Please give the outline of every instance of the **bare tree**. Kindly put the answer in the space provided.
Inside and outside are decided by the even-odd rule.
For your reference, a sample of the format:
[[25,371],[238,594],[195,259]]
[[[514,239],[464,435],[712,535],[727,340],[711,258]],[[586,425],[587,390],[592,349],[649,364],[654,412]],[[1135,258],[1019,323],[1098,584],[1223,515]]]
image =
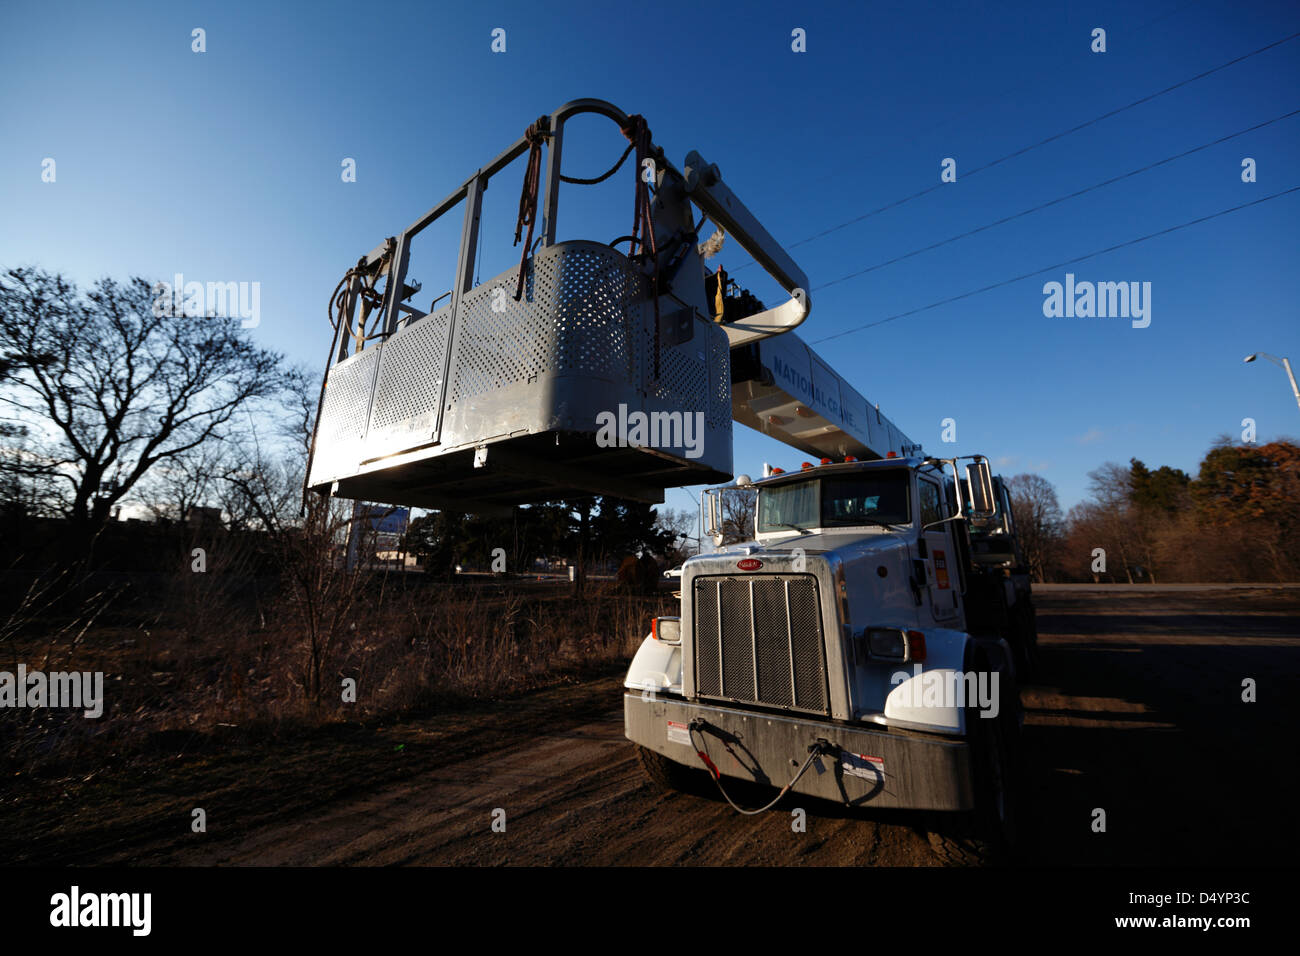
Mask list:
[[44,458],[32,442],[29,427],[0,422],[0,513],[16,516],[32,516],[47,517],[57,514],[60,509],[60,489],[52,476],[42,471],[37,465]]
[[281,456],[266,448],[253,436],[232,444],[222,464],[219,498],[223,512],[233,530],[257,529],[274,534],[283,534],[300,523],[299,516],[302,509],[302,463],[293,456]]
[[[303,493],[316,411],[316,397],[320,379],[299,367],[284,369],[274,429],[264,436],[249,418],[248,426],[223,444],[219,467],[214,472],[219,478],[219,501],[232,529],[254,528],[277,533],[302,524],[305,513]],[[336,500],[331,506],[336,511],[347,510]]]
[[1014,520],[1023,553],[1034,580],[1042,583],[1054,569],[1063,534],[1063,518],[1056,491],[1051,482],[1037,474],[1023,473],[1010,478],[1006,482]]
[[193,508],[212,503],[219,491],[219,477],[225,469],[224,459],[228,450],[225,442],[212,440],[159,464],[141,483],[139,492],[136,497],[156,520],[184,523]]
[[62,276],[23,266],[0,275],[0,328],[5,344],[5,375],[0,385],[0,399],[13,421],[28,425],[42,437],[44,454],[26,465],[27,474],[51,477],[64,484],[63,511],[73,523],[75,535],[87,549],[118,503],[155,467],[222,436],[235,414],[257,400],[275,395],[282,383],[280,355],[255,347],[235,317],[174,317],[169,309],[157,308],[157,287],[139,276],[122,283],[103,278],[84,294]]
[[753,540],[755,533],[755,518],[757,502],[757,490],[752,488],[726,487],[718,492],[720,498],[719,511],[722,539],[723,545]]
[[1060,564],[1066,580],[1084,580],[1091,578],[1093,582],[1111,581],[1120,570],[1109,561],[1102,562],[1096,549],[1110,550],[1109,543],[1100,506],[1090,501],[1083,501],[1071,508],[1066,519],[1066,534],[1060,553]]
[[233,528],[263,531],[279,563],[283,588],[281,599],[299,628],[304,654],[300,679],[308,700],[319,705],[327,685],[326,675],[339,647],[353,631],[360,589],[358,572],[348,569],[341,556],[351,521],[351,502],[311,494],[304,500],[302,491],[316,408],[317,382],[301,370],[292,369],[284,373],[282,399],[288,415],[278,419],[278,429],[264,438],[251,426],[227,444],[220,480],[222,508]]
[[1096,546],[1106,550],[1108,567],[1116,557],[1128,583],[1134,583],[1134,572],[1140,553],[1144,550],[1131,501],[1131,481],[1129,469],[1114,462],[1108,462],[1088,474],[1091,494],[1096,507],[1092,514],[1093,525],[1100,537]]
[[674,545],[665,552],[664,557],[673,564],[679,564],[687,558],[698,552],[698,515],[689,511],[663,508],[657,511],[657,522],[660,527],[674,536]]

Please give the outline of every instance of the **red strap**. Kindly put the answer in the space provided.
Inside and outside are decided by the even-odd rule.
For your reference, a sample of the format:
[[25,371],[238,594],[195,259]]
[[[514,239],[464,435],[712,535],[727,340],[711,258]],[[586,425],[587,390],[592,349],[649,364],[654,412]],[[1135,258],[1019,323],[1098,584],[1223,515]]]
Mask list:
[[645,119],[640,113],[629,116],[629,125],[620,129],[626,137],[635,146],[636,158],[634,173],[635,177],[634,220],[632,232],[633,243],[629,256],[639,250],[644,255],[648,250],[653,262],[652,289],[655,323],[654,379],[658,380],[660,373],[660,358],[661,350],[659,320],[659,263],[651,209],[649,189],[644,177],[644,162],[650,155],[652,144],[651,134]]
[[720,780],[720,772],[708,755],[702,751],[697,750],[697,754],[711,772],[715,780]]
[[524,138],[530,143],[530,152],[521,194],[514,244],[519,244],[523,227],[527,225],[527,235],[521,253],[517,286],[514,298],[517,302],[522,296],[525,280],[527,258],[531,248],[536,217],[541,170],[542,148],[549,125],[549,117],[543,116],[527,128]]

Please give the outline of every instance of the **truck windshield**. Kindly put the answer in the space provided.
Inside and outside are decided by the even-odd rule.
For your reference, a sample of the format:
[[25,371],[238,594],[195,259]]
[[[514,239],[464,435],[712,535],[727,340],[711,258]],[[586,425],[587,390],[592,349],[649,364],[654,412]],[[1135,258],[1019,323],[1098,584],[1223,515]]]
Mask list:
[[759,495],[757,528],[760,533],[794,529],[911,523],[909,474],[905,471],[827,477],[764,488]]

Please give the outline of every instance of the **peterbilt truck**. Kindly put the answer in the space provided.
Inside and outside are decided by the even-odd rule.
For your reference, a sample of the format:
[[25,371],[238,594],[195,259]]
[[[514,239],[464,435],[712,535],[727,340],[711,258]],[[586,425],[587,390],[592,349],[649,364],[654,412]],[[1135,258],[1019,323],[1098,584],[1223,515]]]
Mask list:
[[[598,99],[579,99],[531,121],[518,139],[345,271],[328,302],[331,338],[303,491],[326,497],[481,514],[508,514],[519,505],[603,495],[659,504],[666,490],[733,480],[732,425],[739,422],[813,458],[818,463],[742,484],[759,499],[752,535],[683,565],[681,615],[656,619],[627,676],[626,729],[652,776],[670,785],[705,773],[732,803],[736,782],[750,781],[857,805],[919,808],[974,825],[938,842],[950,854],[982,856],[1009,842],[1013,824],[1018,685],[1033,664],[1033,607],[1004,489],[983,458],[934,460],[796,334],[813,309],[808,276],[731,188],[720,168],[693,150],[677,166],[653,137],[647,118]],[[521,184],[512,243],[517,265],[482,278],[483,244],[510,238],[483,229],[484,196],[503,181]],[[591,177],[563,173],[566,131],[576,121],[606,120],[612,167]],[[622,171],[633,200],[632,222],[595,233],[604,204],[588,190]],[[728,275],[720,260],[740,252],[772,280],[767,305]],[[454,262],[428,231],[460,228]],[[623,431],[633,419],[651,428]]]
[[[754,784],[854,806],[931,810],[930,841],[953,862],[981,862],[1004,857],[1015,845],[1020,710],[1017,690],[1032,665],[1035,640],[1032,604],[1003,485],[990,475],[986,459],[905,457],[812,464],[742,484],[756,499],[752,539],[691,558],[682,566],[680,615],[655,619],[626,676],[625,729],[651,779],[668,788],[693,788],[709,776],[733,807],[747,813],[735,797],[736,784]],[[705,497],[712,531],[719,525],[716,493]]]

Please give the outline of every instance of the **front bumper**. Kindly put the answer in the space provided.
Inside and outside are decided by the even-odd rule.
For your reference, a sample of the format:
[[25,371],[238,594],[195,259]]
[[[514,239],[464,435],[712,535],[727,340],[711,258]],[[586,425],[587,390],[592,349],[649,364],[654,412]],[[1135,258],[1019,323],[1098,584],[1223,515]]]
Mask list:
[[[701,746],[723,775],[783,788],[807,758],[809,745],[821,738],[838,749],[838,756],[821,756],[794,786],[793,791],[850,805],[952,811],[969,810],[974,806],[968,746],[963,740],[846,725],[727,707],[711,706],[680,699],[630,691],[624,697],[626,738],[688,767],[705,769],[696,751]],[[688,728],[697,717],[705,721],[704,728],[691,734]]]

